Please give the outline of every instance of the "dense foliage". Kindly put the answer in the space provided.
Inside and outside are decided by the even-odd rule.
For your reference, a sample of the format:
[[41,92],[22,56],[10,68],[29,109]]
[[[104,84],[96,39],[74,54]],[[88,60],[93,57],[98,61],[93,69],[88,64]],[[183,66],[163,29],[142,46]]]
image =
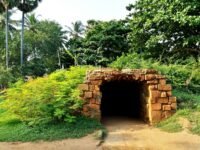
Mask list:
[[4,97],[5,101],[2,102],[1,107],[2,108],[9,111],[10,113],[18,116],[21,120],[29,123],[30,124],[34,124],[52,122],[73,122],[78,114],[83,102],[79,97],[80,93],[77,87],[79,83],[82,83],[86,73],[87,67],[72,67],[68,70],[63,70],[57,71],[53,73],[48,76],[42,77],[44,78],[31,79],[27,82],[19,81],[10,88],[6,90],[6,93]]
[[[158,70],[161,74],[166,75],[167,79],[174,85],[172,86],[181,87],[189,87],[194,89],[195,90],[199,89],[198,93],[200,90],[200,68],[198,63],[196,63],[194,59],[188,59],[184,61],[179,60],[178,59],[176,63],[171,63],[165,64],[159,61],[158,61],[151,59],[145,59],[137,54],[135,53],[132,54],[124,55],[120,57],[110,65],[112,67],[121,69],[124,68],[141,69],[139,68],[153,69]],[[171,61],[169,60],[168,60],[169,62]]]
[[[71,37],[67,43],[66,41],[66,46],[68,49],[68,51],[74,60],[74,65],[81,65],[85,64],[89,65],[93,65],[98,66],[96,65],[106,66],[111,62],[116,59],[117,56],[121,56],[123,53],[127,53],[129,49],[129,46],[127,38],[129,31],[130,31],[128,25],[126,25],[126,22],[121,20],[119,21],[114,20],[110,21],[101,21],[89,20],[85,30],[85,32],[83,32],[84,28],[82,27],[82,30],[77,30],[77,29],[81,28],[82,24],[79,24],[79,28],[77,27],[77,23],[73,25],[76,25],[73,30],[69,32]],[[80,33],[79,35],[77,31],[81,32]]]
[[184,0],[138,0],[135,4],[131,4],[126,8],[131,11],[129,17],[129,21],[132,31],[130,35],[130,41],[132,45],[132,50],[137,52],[138,51],[145,53],[149,57],[157,58],[161,57],[166,58],[169,56],[176,56],[176,58],[186,58],[192,56],[197,59],[200,54],[200,27],[199,29],[200,23],[200,0],[190,0],[192,1]]

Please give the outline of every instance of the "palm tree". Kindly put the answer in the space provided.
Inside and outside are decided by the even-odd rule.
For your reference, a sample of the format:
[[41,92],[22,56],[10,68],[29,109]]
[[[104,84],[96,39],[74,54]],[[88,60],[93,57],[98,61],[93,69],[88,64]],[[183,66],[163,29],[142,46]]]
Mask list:
[[25,18],[25,14],[32,11],[36,8],[38,7],[39,2],[43,1],[41,0],[21,0],[21,2],[19,6],[18,5],[18,9],[22,11],[22,22],[21,26],[22,24],[21,31],[21,51],[20,49],[21,56],[21,60],[20,58],[21,62],[21,67],[23,64],[23,60],[24,44],[24,30]]
[[37,17],[39,16],[37,16],[33,13],[29,14],[31,15],[26,15],[24,21],[24,25],[27,29],[32,31],[35,32],[36,32],[36,28],[35,28],[37,24],[39,21]]
[[68,50],[65,46],[64,48],[68,55],[73,59],[74,59],[74,65],[79,65],[79,61],[81,58],[80,48],[79,45],[80,47],[80,42],[82,39],[82,35],[83,35],[85,30],[85,26],[83,25],[81,21],[77,21],[73,23],[72,22],[72,27],[67,26],[67,30],[68,29],[66,32],[70,38],[68,41]]
[[[18,26],[19,26],[20,21],[19,20],[15,20],[11,19],[11,17],[13,13],[14,12],[9,11],[8,16],[8,21],[9,19],[8,25],[9,31],[8,32],[10,35],[11,36],[13,31],[16,31]],[[0,14],[0,28],[2,29],[6,27],[6,25],[5,18],[6,20],[6,15],[7,14],[4,13]]]
[[70,37],[74,38],[78,38],[82,36],[85,30],[85,28],[81,21],[77,21],[74,23],[72,23],[72,27],[69,27],[67,26],[68,29],[67,32],[68,33]]
[[6,38],[5,42],[6,52],[6,66],[7,70],[9,66],[9,62],[8,53],[9,53],[8,40],[9,26],[8,27],[9,21],[9,9],[11,9],[16,6],[18,6],[20,0],[0,0],[0,10],[3,10],[4,11],[6,16],[5,17],[5,28]]

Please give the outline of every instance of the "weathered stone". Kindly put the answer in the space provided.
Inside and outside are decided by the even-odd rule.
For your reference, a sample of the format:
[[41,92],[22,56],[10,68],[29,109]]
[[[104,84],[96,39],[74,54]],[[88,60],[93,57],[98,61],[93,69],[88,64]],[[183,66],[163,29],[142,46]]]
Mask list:
[[156,79],[156,74],[146,74],[145,76],[145,80],[152,80]]
[[89,85],[89,90],[92,91],[94,90],[94,85]]
[[151,81],[147,81],[147,84],[158,84],[158,80],[149,80]]
[[84,94],[84,98],[88,99],[86,98],[92,98],[93,94],[92,96],[92,92],[85,92]]
[[88,84],[80,84],[79,87],[80,90],[85,91],[89,90],[89,88]]
[[159,97],[161,98],[157,98],[157,102],[160,103],[168,103],[168,101],[169,101],[167,97]]
[[177,108],[177,103],[172,103],[171,105],[171,109],[174,110],[178,109]]
[[169,102],[172,103],[176,103],[176,97],[169,97]]
[[144,73],[147,74],[157,74],[158,72],[156,70],[152,69],[146,69],[141,71]]
[[96,104],[100,105],[101,103],[101,99],[96,99]]
[[102,78],[102,76],[100,76],[93,74],[95,75],[91,75],[88,79],[92,81],[95,80],[101,80]]
[[159,84],[164,85],[166,85],[166,80],[164,79],[160,79],[159,82]]
[[101,99],[101,93],[98,91],[94,91],[93,93],[93,97],[96,99]]
[[149,85],[149,89],[152,90],[156,90],[157,89],[155,85]]
[[[156,104],[156,98],[150,98],[150,103],[154,104],[155,102]],[[146,98],[146,99],[148,103],[149,97]]]
[[91,99],[90,102],[90,104],[96,104],[96,100],[95,99]]
[[91,104],[88,106],[92,109],[99,110],[100,109],[100,105],[95,104]]
[[161,96],[161,92],[157,90],[152,90],[150,91],[151,95],[151,98],[157,98]]
[[100,91],[100,89],[98,85],[95,85],[95,91]]
[[159,103],[154,103],[156,104],[151,104],[152,108],[152,110],[161,110],[161,104]]
[[102,80],[94,80],[96,81],[91,81],[91,84],[96,85],[101,85],[102,84]]
[[171,105],[163,105],[163,108],[161,109],[166,110],[171,110]]
[[167,96],[170,97],[172,96],[172,92],[171,91],[167,91]]
[[165,91],[171,91],[172,89],[171,85],[167,84],[166,85],[158,84],[158,90]]
[[162,115],[161,111],[153,111],[151,112],[152,118],[152,122],[154,123],[160,121],[162,117],[161,115]]
[[167,97],[167,93],[165,92],[161,92],[161,97],[164,98],[162,97]]

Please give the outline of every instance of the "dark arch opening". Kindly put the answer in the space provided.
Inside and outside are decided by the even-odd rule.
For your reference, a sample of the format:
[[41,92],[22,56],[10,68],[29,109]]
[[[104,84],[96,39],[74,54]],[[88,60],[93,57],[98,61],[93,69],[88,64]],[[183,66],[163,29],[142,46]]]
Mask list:
[[113,81],[107,82],[101,85],[100,89],[102,93],[101,106],[101,115],[102,119],[105,117],[126,117],[138,119],[142,119],[143,109],[144,104],[142,104],[142,84],[136,81],[122,80],[115,80],[117,81]]

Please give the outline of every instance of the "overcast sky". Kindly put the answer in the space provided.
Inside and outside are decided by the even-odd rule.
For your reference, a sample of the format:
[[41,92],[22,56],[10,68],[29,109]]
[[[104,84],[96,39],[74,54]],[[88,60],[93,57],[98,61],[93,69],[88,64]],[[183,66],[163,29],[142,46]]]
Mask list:
[[[40,17],[38,18],[54,20],[61,24],[62,25],[68,25],[68,26],[73,22],[80,20],[84,23],[86,23],[86,21],[90,19],[101,20],[105,20],[105,21],[113,19],[121,19],[125,18],[128,13],[128,12],[125,7],[130,3],[132,3],[136,0],[43,0],[43,1],[35,11],[36,15],[40,15]],[[16,16],[15,14],[15,18],[20,18],[20,14],[18,12]]]

